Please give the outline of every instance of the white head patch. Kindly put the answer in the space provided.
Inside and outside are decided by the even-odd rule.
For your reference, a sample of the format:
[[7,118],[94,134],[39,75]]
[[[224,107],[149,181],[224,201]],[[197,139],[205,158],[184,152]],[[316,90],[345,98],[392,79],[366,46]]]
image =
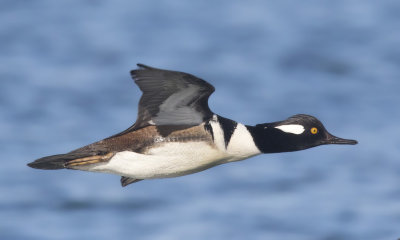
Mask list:
[[295,134],[301,134],[303,133],[305,129],[304,126],[296,124],[291,124],[287,125],[283,125],[277,126],[275,128],[279,129],[285,132]]

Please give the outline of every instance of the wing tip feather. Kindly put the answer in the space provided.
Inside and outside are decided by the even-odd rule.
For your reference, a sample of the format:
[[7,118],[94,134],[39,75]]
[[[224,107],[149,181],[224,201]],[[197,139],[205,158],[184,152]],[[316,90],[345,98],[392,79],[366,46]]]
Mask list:
[[132,78],[136,78],[134,77],[136,76],[138,71],[147,70],[155,69],[151,67],[144,64],[138,63],[136,64],[138,68],[136,69],[131,70],[130,73]]
[[136,66],[142,69],[147,69],[152,68],[146,65],[141,63],[137,63],[136,65],[138,65]]

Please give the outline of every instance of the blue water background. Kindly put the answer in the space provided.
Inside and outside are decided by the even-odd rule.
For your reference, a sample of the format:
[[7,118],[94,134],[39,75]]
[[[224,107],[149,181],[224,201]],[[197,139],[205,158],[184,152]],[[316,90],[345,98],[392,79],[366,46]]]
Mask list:
[[[98,239],[214,239],[379,240],[398,239],[400,234],[400,2],[396,0],[310,1],[103,1],[2,0],[0,7],[0,239]],[[325,146],[294,153],[262,155],[245,161],[219,166],[203,172],[179,178],[145,181],[121,189],[118,176],[75,171],[39,171],[27,167],[26,163],[43,156],[66,152],[109,136],[129,127],[135,120],[140,92],[128,73],[138,62],[157,67],[190,72],[212,83],[217,89],[210,99],[210,106],[215,113],[248,124],[253,124],[281,120],[297,113],[316,115],[335,136],[358,139],[359,146]]]

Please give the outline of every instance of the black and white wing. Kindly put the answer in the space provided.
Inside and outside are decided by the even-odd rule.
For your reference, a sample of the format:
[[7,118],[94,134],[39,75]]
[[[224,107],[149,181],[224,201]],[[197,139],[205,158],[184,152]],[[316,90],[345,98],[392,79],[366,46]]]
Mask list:
[[139,103],[137,122],[131,128],[136,129],[151,125],[186,125],[190,126],[197,125],[211,118],[213,114],[209,108],[208,103],[208,99],[215,89],[212,85],[201,79],[189,74],[181,72],[158,69],[141,64],[137,64],[139,68],[131,71],[131,75],[135,82],[139,87],[143,93]]

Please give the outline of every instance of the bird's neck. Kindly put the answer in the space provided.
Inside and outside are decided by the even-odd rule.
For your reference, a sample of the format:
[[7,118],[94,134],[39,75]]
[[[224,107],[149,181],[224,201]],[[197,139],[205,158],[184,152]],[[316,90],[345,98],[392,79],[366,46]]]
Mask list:
[[270,153],[289,152],[296,151],[304,149],[299,143],[295,137],[291,134],[286,133],[275,128],[278,123],[264,123],[266,124],[261,124],[254,126],[246,126],[249,131],[253,137],[255,143],[259,150],[263,153]]

